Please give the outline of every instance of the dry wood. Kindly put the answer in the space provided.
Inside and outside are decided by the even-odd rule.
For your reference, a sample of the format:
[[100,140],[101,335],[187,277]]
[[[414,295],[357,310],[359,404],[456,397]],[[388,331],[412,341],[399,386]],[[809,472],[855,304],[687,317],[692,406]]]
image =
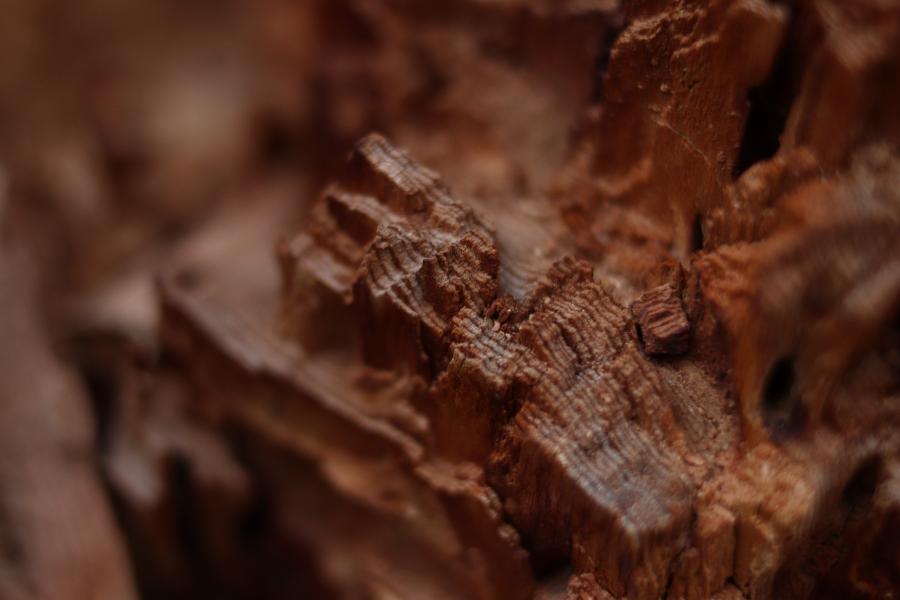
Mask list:
[[[534,2],[471,0],[422,4],[321,0],[301,10],[265,2],[259,13],[315,34],[295,66],[312,84],[310,115],[274,114],[301,122],[299,136],[316,148],[300,159],[300,180],[284,186],[271,171],[235,188],[235,197],[181,242],[162,241],[134,261],[98,251],[77,228],[69,229],[78,269],[106,283],[80,286],[66,324],[85,338],[79,358],[114,384],[99,450],[141,591],[149,597],[709,600],[896,597],[900,588],[900,29],[900,4],[892,0]],[[0,472],[0,543],[15,532],[26,555],[0,554],[0,584],[17,593],[36,577],[56,577],[29,597],[51,597],[76,574],[90,572],[107,597],[127,597],[131,575],[93,471],[22,459]],[[26,519],[7,526],[6,504],[43,506],[49,496],[27,486],[6,491],[18,468],[76,489],[64,511],[83,510],[87,563],[61,572],[38,527]],[[18,395],[24,368],[61,372],[34,331],[32,314],[22,355],[3,347],[4,396]],[[34,420],[37,405],[4,400],[4,446],[14,458],[34,455],[29,444],[52,450],[64,432],[42,427],[43,437],[17,437],[17,423]],[[127,211],[93,225],[102,232],[137,218]],[[24,327],[12,312],[0,324],[4,332]],[[236,141],[220,165],[241,162]],[[78,426],[77,445],[85,447],[90,428]],[[128,266],[113,276],[107,264],[120,260]],[[338,168],[330,160],[338,150],[349,154]]]

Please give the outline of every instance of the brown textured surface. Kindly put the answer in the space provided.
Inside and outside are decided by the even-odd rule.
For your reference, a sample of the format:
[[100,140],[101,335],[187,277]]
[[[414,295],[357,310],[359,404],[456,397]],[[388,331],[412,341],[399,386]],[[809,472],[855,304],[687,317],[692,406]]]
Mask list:
[[670,284],[664,284],[645,292],[631,304],[631,311],[636,320],[635,325],[639,341],[644,351],[651,356],[679,355],[687,351],[690,343],[690,324],[684,311],[679,291]]
[[93,429],[89,404],[72,371],[58,361],[46,342],[35,306],[35,283],[26,254],[0,221],[0,334],[6,342],[0,347],[0,479],[3,491],[0,506],[0,596],[10,600],[23,600],[32,598],[96,600],[113,597],[127,599],[136,597],[130,569],[123,554],[124,543],[113,521],[108,498],[104,495],[92,445]]
[[[897,597],[900,578],[900,7],[896,0],[712,0],[373,2],[350,0],[223,2],[217,17],[165,3],[118,13],[104,0],[54,12],[46,2],[11,2],[10,20],[28,25],[18,37],[0,26],[3,56],[23,55],[21,68],[0,58],[0,205],[1,355],[0,596],[14,598],[384,598],[586,600],[709,600]],[[74,49],[72,74],[65,77],[50,66]],[[78,367],[89,394],[71,381]]]
[[[360,142],[344,177],[323,195],[320,206],[333,208],[343,186],[356,190],[341,197],[341,208],[309,222],[307,232],[330,226],[320,241],[304,232],[282,254],[285,313],[292,333],[321,326],[322,312],[296,311],[303,297],[336,304],[345,334],[329,345],[306,348],[259,339],[241,332],[254,322],[198,292],[170,290],[173,331],[192,331],[246,370],[302,387],[296,392],[236,392],[235,405],[224,410],[274,439],[266,424],[274,410],[287,442],[311,436],[309,451],[329,461],[339,446],[362,462],[395,447],[397,465],[410,464],[421,492],[393,492],[410,515],[422,515],[422,493],[448,510],[442,482],[451,463],[451,486],[471,507],[462,519],[432,508],[448,545],[468,544],[495,579],[465,590],[459,573],[455,593],[483,595],[525,581],[522,542],[539,568],[565,560],[586,577],[570,585],[570,595],[595,588],[618,597],[641,598],[779,594],[823,573],[793,559],[828,530],[840,536],[867,493],[842,492],[856,473],[896,446],[890,397],[898,372],[874,346],[829,339],[837,361],[820,366],[833,374],[854,366],[831,393],[856,398],[871,398],[872,408],[836,422],[826,418],[817,386],[826,384],[799,350],[790,353],[789,383],[760,382],[759,363],[778,379],[780,348],[751,332],[766,332],[789,344],[776,315],[796,315],[809,292],[796,284],[773,297],[775,281],[806,281],[770,273],[830,263],[826,252],[851,255],[828,231],[861,245],[848,217],[832,220],[842,209],[858,215],[860,227],[875,227],[865,243],[880,249],[897,239],[891,187],[897,169],[876,156],[833,186],[833,206],[824,207],[819,183],[794,200],[800,220],[756,247],[737,245],[699,256],[685,287],[688,311],[714,328],[698,328],[697,349],[673,364],[645,358],[651,339],[668,340],[683,353],[686,316],[674,284],[666,283],[639,297],[630,312],[594,281],[589,264],[570,258],[558,261],[517,300],[497,282],[497,252],[481,220],[444,192],[440,182],[376,135]],[[825,335],[850,308],[852,286],[868,285],[864,313],[874,333],[895,308],[890,262],[865,277],[855,270],[873,262],[862,258],[835,272],[834,292],[816,294],[818,313],[805,319],[811,335]],[[395,478],[380,468],[378,486],[366,477],[359,493],[372,495]],[[659,338],[637,338],[634,320],[649,314],[645,333],[662,324]],[[389,345],[367,352],[365,337],[390,334]],[[399,594],[423,593],[396,575],[391,579]],[[407,240],[431,226],[436,230],[419,249]],[[877,203],[855,186],[861,178],[875,185]],[[459,480],[461,467],[479,482],[470,492]],[[483,521],[494,535],[471,537],[470,527]],[[271,317],[254,320],[270,331],[284,330]],[[173,345],[185,361],[194,363],[185,341]],[[448,593],[434,574],[427,594]],[[819,253],[807,253],[805,243],[827,238]],[[260,398],[262,413],[251,407],[240,407],[247,397]],[[476,245],[457,244],[474,225]],[[394,318],[373,321],[373,303]],[[208,386],[230,368],[217,362]],[[858,360],[872,364],[852,378]],[[342,237],[356,240],[337,255]],[[361,228],[348,206],[366,217]],[[460,281],[461,264],[474,273]],[[774,330],[754,323],[765,318]],[[887,314],[876,308],[885,297]],[[422,225],[398,230],[397,223]],[[821,276],[804,285],[822,285]],[[397,555],[396,566],[411,560]],[[799,207],[812,200],[817,209]]]

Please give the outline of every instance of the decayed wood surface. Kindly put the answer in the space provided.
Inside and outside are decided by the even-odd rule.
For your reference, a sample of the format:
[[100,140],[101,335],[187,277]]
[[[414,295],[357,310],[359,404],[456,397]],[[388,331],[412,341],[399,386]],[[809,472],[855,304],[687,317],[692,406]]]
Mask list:
[[[297,136],[314,146],[293,165],[301,174],[265,170],[232,187],[232,195],[178,241],[159,239],[168,215],[155,211],[137,234],[144,252],[102,248],[63,218],[37,223],[28,205],[13,205],[27,232],[66,231],[75,278],[58,318],[90,383],[101,428],[93,449],[82,393],[55,385],[67,378],[32,313],[7,312],[0,327],[21,344],[3,346],[4,465],[0,485],[0,582],[12,597],[146,597],[712,600],[897,597],[900,589],[900,47],[900,4],[891,0],[518,2],[399,3],[322,0],[301,8],[261,2],[262,46],[282,59],[274,80],[296,68],[319,94],[309,118],[267,106],[269,118],[299,121]],[[315,34],[306,54],[275,34],[275,21]],[[123,209],[116,218],[89,221],[96,232],[141,220]],[[24,312],[20,283],[0,290],[5,304]],[[143,198],[146,181],[126,169],[126,191]],[[52,295],[59,247],[44,259]],[[17,194],[40,187],[40,161]],[[148,180],[167,182],[165,167],[150,161]],[[82,453],[101,462],[107,499],[91,462]],[[47,376],[36,386],[20,379],[36,369]],[[46,541],[56,526],[66,533],[56,545]],[[193,198],[195,183],[170,192]],[[16,271],[4,258],[0,277]]]

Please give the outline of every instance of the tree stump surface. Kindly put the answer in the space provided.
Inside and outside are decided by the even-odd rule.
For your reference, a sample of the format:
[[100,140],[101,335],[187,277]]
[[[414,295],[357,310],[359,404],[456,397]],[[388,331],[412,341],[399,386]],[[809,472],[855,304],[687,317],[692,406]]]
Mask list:
[[[250,113],[292,124],[299,149],[286,170],[272,132],[248,115],[225,123],[248,128],[205,165],[183,150],[202,178],[245,164],[225,197],[179,216],[174,204],[68,214],[37,209],[27,201],[47,186],[30,154],[12,152],[9,211],[0,222],[17,235],[0,250],[2,290],[0,401],[0,595],[12,598],[378,598],[587,600],[705,600],[899,597],[900,582],[900,4],[892,0],[534,2],[469,0],[453,3],[319,1],[297,8],[272,0],[243,15],[271,69]],[[179,158],[124,161],[113,146],[101,178],[129,198],[203,198]],[[311,91],[302,110],[272,90],[291,70]],[[20,285],[13,253],[29,248],[40,282]],[[277,36],[279,22],[288,31],[315,32],[305,41]],[[69,382],[73,365],[86,377],[87,393]]]

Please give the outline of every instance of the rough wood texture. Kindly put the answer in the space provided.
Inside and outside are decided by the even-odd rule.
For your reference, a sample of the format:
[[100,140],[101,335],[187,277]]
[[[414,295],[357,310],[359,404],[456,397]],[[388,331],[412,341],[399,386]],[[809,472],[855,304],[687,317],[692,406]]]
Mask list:
[[[900,47],[900,5],[894,0],[712,0],[378,2],[323,0],[296,7],[273,0],[234,14],[261,53],[280,57],[265,77],[271,97],[243,98],[219,155],[204,147],[134,165],[115,143],[116,119],[99,127],[109,173],[125,198],[143,198],[155,181],[168,201],[141,216],[133,207],[35,219],[35,207],[17,203],[14,217],[33,238],[60,239],[44,259],[47,296],[67,290],[58,320],[94,393],[104,477],[131,552],[137,586],[145,597],[709,600],[897,597],[900,586]],[[87,490],[85,526],[91,564],[70,566],[119,598],[131,593],[131,575],[92,472],[58,476]],[[178,215],[176,199],[205,198],[196,183],[178,185],[191,163],[201,179],[246,162],[248,174],[222,202],[196,200],[213,216],[184,218],[190,232],[173,241],[160,232]],[[41,538],[0,511],[0,543],[21,529],[35,554],[0,553],[0,574],[57,573]],[[13,146],[17,193],[54,200],[40,175],[49,162]],[[3,347],[12,367],[0,390],[11,398],[27,387],[16,366],[61,369],[41,350],[34,360]],[[14,424],[35,419],[24,404],[4,399],[11,455],[27,445]],[[87,239],[138,222],[134,252]],[[44,503],[49,496],[24,486],[8,493],[4,466],[0,508],[30,493]],[[66,245],[79,277],[59,285]],[[282,137],[298,144],[285,176]],[[78,152],[81,176],[102,168]],[[159,148],[136,133],[136,150]],[[62,586],[48,578],[46,598]]]
[[645,353],[652,356],[680,355],[688,350],[690,341],[690,324],[684,311],[679,291],[669,284],[664,284],[647,291],[631,304],[631,310],[635,320],[636,333]]
[[[326,190],[303,232],[282,246],[282,325],[173,282],[164,287],[169,346],[223,413],[260,442],[276,440],[315,461],[334,495],[367,498],[371,515],[351,542],[363,568],[351,584],[371,591],[385,581],[402,596],[528,596],[533,584],[523,559],[526,547],[536,568],[570,561],[574,573],[570,593],[629,598],[794,597],[822,594],[814,586],[845,553],[863,517],[896,450],[897,367],[891,321],[897,317],[896,243],[900,236],[896,198],[897,164],[878,152],[848,174],[802,189],[785,208],[784,224],[765,240],[696,255],[682,300],[697,326],[691,351],[673,363],[648,356],[686,351],[686,314],[673,284],[665,283],[640,297],[630,312],[594,279],[590,265],[570,257],[556,262],[518,299],[504,292],[497,265],[523,257],[499,254],[487,228],[472,210],[449,196],[440,180],[376,134],[357,143],[345,177]],[[333,338],[299,345],[303,332],[322,331],[322,319],[331,319]],[[409,567],[414,547],[421,581],[408,581],[390,569]],[[308,532],[310,544],[341,545],[326,529]],[[389,551],[380,523],[396,521],[390,538],[403,535]],[[367,565],[361,539],[385,562]],[[287,486],[288,475],[272,473],[272,485]],[[334,506],[333,527],[349,517]]]

